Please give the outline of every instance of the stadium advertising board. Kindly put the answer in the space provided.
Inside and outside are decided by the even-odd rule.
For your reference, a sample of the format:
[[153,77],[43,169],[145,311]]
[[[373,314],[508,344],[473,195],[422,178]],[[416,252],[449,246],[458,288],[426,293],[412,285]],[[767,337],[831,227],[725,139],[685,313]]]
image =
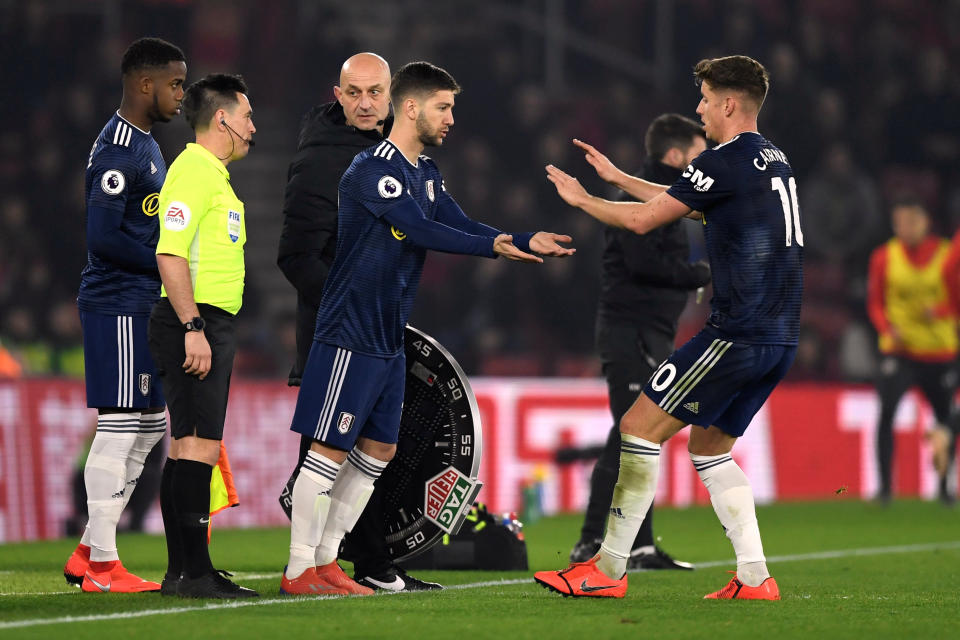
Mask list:
[[[601,444],[611,424],[602,380],[471,379],[472,385],[483,430],[483,453],[478,476],[484,487],[478,496],[493,511],[523,511],[523,496],[538,500],[544,513],[582,509],[587,497],[590,461],[558,466],[553,459],[557,447]],[[873,496],[877,489],[874,447],[877,400],[871,388],[786,384],[779,386],[733,452],[752,482],[758,502],[810,499],[858,499]],[[96,423],[96,411],[85,408],[83,382],[43,379],[0,382],[0,541],[59,538],[71,509],[71,475],[63,469],[63,462],[78,459]],[[216,516],[214,529],[227,526],[284,526],[287,522],[275,499],[297,455],[297,439],[288,429],[297,393],[282,383],[236,380],[232,385],[226,442],[242,505]],[[898,495],[934,497],[936,482],[923,432],[933,422],[929,407],[912,392],[902,401],[896,416],[895,488]],[[709,499],[689,461],[684,431],[662,450],[659,502],[670,505],[708,504]],[[157,509],[147,518],[148,529],[162,528]]]

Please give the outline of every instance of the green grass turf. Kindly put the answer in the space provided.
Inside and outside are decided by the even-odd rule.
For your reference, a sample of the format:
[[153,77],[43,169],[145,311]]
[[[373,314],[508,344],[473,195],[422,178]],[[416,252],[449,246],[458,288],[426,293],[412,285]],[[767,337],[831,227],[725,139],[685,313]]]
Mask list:
[[[551,518],[526,526],[531,572],[414,572],[417,576],[450,586],[504,579],[523,582],[440,592],[337,599],[281,599],[276,596],[288,541],[288,530],[215,530],[211,549],[215,565],[238,573],[242,584],[258,589],[264,598],[237,608],[222,608],[219,603],[162,598],[157,594],[84,594],[65,584],[60,570],[76,541],[68,540],[0,546],[0,638],[259,638],[263,637],[372,638],[436,638],[455,634],[457,640],[475,638],[620,638],[623,634],[662,638],[945,638],[960,638],[960,513],[931,502],[901,501],[886,507],[839,498],[832,502],[780,504],[757,509],[767,556],[784,598],[779,603],[704,601],[701,596],[724,585],[734,564],[731,548],[710,508],[658,509],[655,526],[663,547],[678,558],[708,564],[693,572],[651,572],[632,574],[626,599],[564,599],[535,585],[530,577],[535,569],[562,568],[580,525],[579,515]],[[153,535],[120,535],[118,543],[125,565],[144,577],[159,580],[166,564],[163,539]],[[144,612],[159,612],[145,616],[10,627],[10,622]],[[925,545],[926,549],[896,552],[882,547]],[[826,551],[845,551],[837,558],[808,557]],[[869,555],[852,555],[855,549],[873,550]]]

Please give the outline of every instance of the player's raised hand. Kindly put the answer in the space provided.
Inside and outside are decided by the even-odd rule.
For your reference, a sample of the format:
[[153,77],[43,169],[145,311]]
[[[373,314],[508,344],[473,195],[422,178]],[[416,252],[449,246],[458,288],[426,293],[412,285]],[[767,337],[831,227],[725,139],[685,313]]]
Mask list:
[[508,234],[500,234],[495,238],[493,248],[495,253],[508,259],[518,261],[527,262],[542,263],[543,259],[538,256],[527,253],[516,247],[512,242],[512,236]]
[[585,160],[593,167],[600,178],[609,183],[612,183],[623,174],[609,159],[608,157],[601,153],[594,146],[577,139],[573,139],[574,145],[585,151]]
[[559,195],[564,201],[573,206],[582,208],[583,204],[590,198],[590,195],[579,182],[579,181],[553,165],[546,165],[547,179],[552,182],[555,186]]
[[187,331],[185,337],[185,353],[186,357],[182,366],[186,373],[192,375],[197,375],[200,380],[204,379],[210,371],[212,364],[212,355],[210,346],[202,331]]
[[564,247],[559,244],[560,242],[567,243],[572,242],[572,238],[567,235],[556,234],[551,232],[539,231],[531,237],[529,244],[531,250],[538,254],[555,257],[564,257],[575,254],[576,249]]

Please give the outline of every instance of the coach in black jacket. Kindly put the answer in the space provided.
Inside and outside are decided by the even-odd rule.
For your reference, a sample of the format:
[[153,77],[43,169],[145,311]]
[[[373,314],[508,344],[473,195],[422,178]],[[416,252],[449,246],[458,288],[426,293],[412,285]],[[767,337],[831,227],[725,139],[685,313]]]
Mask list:
[[[284,222],[280,240],[277,263],[298,294],[297,319],[297,358],[287,380],[290,386],[299,386],[313,339],[318,308],[327,276],[335,254],[338,224],[338,187],[341,177],[358,153],[380,142],[389,132],[393,119],[389,112],[390,69],[385,60],[372,53],[360,53],[349,58],[341,68],[340,85],[333,88],[336,101],[313,107],[303,118],[297,152],[289,168],[284,203]],[[360,519],[346,538],[345,557],[354,561],[355,577],[363,586],[394,591],[436,589],[441,586],[412,578],[394,565],[387,550],[382,528],[383,517],[379,493],[375,491]],[[279,499],[288,516],[296,474],[295,470]],[[310,445],[311,438],[303,437],[298,468]]]
[[[580,540],[571,552],[571,561],[585,561],[597,553],[603,533],[605,521],[619,472],[620,442],[619,422],[638,396],[657,366],[673,352],[678,320],[686,304],[689,292],[710,282],[710,269],[705,261],[690,263],[685,221],[681,219],[643,235],[612,227],[605,228],[605,249],[602,257],[601,288],[596,324],[596,342],[608,388],[614,425],[591,476],[591,491]],[[645,144],[647,157],[642,174],[644,179],[661,184],[672,185],[693,159],[707,147],[703,128],[694,121],[676,114],[664,114],[655,119],[647,130]],[[653,543],[652,505],[635,540],[627,569],[691,569],[692,565],[674,560]]]

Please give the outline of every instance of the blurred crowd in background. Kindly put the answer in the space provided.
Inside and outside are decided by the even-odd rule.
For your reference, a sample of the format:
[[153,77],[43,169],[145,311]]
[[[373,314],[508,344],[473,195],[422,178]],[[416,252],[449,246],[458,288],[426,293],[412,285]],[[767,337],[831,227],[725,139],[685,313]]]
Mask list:
[[[454,111],[456,123],[443,148],[426,152],[437,159],[449,190],[470,216],[509,231],[545,229],[574,235],[577,256],[537,266],[431,253],[410,323],[440,339],[471,374],[592,376],[600,373],[592,348],[602,234],[600,224],[564,205],[544,176],[544,164],[555,164],[578,176],[593,193],[610,194],[570,143],[572,137],[590,141],[626,171],[639,169],[644,157],[642,134],[653,117],[668,110],[693,117],[699,98],[689,69],[701,58],[742,52],[766,64],[772,79],[759,130],[787,153],[798,179],[805,245],[806,280],[800,350],[790,376],[796,380],[869,380],[875,368],[876,339],[863,307],[869,251],[890,236],[889,203],[906,192],[921,197],[934,216],[936,233],[949,236],[960,226],[960,66],[960,3],[955,0],[727,0],[528,0],[521,2],[454,2],[377,0],[359,3],[308,1],[245,2],[0,0],[4,81],[0,123],[0,341],[29,375],[81,375],[83,365],[75,298],[85,257],[84,169],[92,142],[120,102],[119,61],[124,48],[135,38],[153,34],[178,44],[188,56],[188,83],[211,71],[239,72],[247,78],[258,132],[251,157],[231,168],[233,186],[247,208],[247,279],[236,374],[283,379],[292,361],[295,294],[275,265],[287,165],[295,150],[300,117],[312,104],[329,101],[343,59],[358,51],[377,51],[394,67],[421,58],[448,69],[464,88]],[[153,128],[168,163],[192,137],[183,119]],[[702,306],[690,305],[681,322],[680,341],[703,324],[709,291]],[[703,256],[697,223],[690,223],[694,259]]]

